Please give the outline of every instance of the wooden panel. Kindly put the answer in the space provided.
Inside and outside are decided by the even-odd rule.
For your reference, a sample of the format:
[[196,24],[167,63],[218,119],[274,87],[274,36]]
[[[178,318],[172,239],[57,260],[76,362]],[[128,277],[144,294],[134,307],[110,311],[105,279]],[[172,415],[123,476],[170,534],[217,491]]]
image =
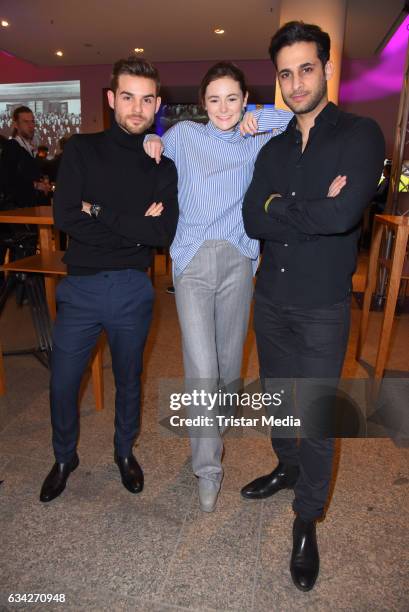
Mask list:
[[385,225],[396,228],[401,226],[405,227],[409,227],[409,218],[406,216],[384,215],[375,215],[375,220],[379,221]]
[[67,274],[66,264],[62,263],[62,258],[65,253],[62,251],[51,251],[49,252],[45,252],[8,263],[0,267],[4,270],[28,272],[48,274],[54,274],[63,276]]
[[26,224],[49,225],[53,225],[54,221],[53,216],[53,211],[51,206],[39,206],[37,207],[31,207],[2,211],[0,211],[0,223],[17,223]]
[[364,343],[366,338],[371,300],[376,284],[382,233],[387,228],[393,228],[395,232],[392,255],[390,260],[383,260],[383,265],[389,268],[389,277],[381,333],[379,341],[375,367],[374,378],[380,380],[383,376],[387,359],[396,305],[401,280],[407,276],[404,268],[409,234],[409,218],[389,215],[376,215],[374,224],[366,288],[360,326],[357,350],[357,360],[361,357]]
[[6,387],[5,376],[3,358],[3,354],[1,344],[0,347],[0,396],[4,396],[6,393]]

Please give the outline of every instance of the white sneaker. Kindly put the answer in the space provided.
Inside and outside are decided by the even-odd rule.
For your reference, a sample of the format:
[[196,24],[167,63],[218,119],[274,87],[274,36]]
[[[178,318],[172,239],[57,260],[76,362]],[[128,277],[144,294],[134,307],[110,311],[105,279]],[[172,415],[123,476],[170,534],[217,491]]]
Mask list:
[[200,509],[204,512],[212,512],[215,510],[216,504],[220,489],[220,484],[214,482],[207,479],[200,478],[198,486],[199,494],[199,499]]

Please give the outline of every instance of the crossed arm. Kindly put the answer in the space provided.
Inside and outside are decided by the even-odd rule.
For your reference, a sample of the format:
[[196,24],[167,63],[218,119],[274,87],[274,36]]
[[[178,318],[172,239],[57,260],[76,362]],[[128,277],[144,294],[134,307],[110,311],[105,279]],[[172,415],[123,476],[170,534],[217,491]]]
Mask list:
[[67,233],[79,242],[96,246],[116,248],[128,247],[138,244],[150,246],[165,246],[171,241],[175,232],[178,218],[177,193],[177,176],[175,168],[171,166],[161,173],[161,177],[158,181],[154,202],[145,210],[145,215],[120,213],[105,207],[96,220],[90,216],[90,209],[91,203],[83,201],[84,185],[84,161],[75,137],[67,144],[59,173],[57,189],[54,202],[54,213],[56,226]]
[[244,199],[243,214],[246,232],[252,237],[276,240],[277,232],[282,233],[283,227],[302,236],[339,234],[347,232],[357,225],[376,188],[382,168],[384,156],[384,141],[382,133],[375,122],[361,119],[349,134],[344,144],[338,167],[342,169],[342,173],[333,180],[325,197],[313,199],[303,199],[287,198],[277,193],[271,181],[271,167],[272,159],[268,149],[263,149],[256,162],[252,181]]

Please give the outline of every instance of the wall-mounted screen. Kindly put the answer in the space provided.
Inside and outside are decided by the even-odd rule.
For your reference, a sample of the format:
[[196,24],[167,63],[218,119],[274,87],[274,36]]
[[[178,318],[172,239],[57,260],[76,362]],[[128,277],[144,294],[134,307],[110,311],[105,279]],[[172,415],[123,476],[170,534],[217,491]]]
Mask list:
[[58,151],[58,142],[60,138],[67,137],[80,132],[81,124],[80,80],[64,81],[8,84],[0,84],[0,133],[7,138],[12,137],[13,125],[12,116],[14,109],[20,106],[27,106],[34,112],[36,127],[34,142],[35,146],[44,145],[48,147],[48,157],[52,159]]

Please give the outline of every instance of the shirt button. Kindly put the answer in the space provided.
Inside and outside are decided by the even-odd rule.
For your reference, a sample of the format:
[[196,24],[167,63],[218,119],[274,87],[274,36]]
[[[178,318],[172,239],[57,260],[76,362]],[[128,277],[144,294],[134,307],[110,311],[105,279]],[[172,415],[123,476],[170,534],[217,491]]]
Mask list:
[[285,272],[285,268],[281,268],[281,272]]
[[284,247],[288,247],[288,244],[286,243],[284,243]]
[[294,192],[291,193],[292,196],[295,196],[296,194],[295,190]]

